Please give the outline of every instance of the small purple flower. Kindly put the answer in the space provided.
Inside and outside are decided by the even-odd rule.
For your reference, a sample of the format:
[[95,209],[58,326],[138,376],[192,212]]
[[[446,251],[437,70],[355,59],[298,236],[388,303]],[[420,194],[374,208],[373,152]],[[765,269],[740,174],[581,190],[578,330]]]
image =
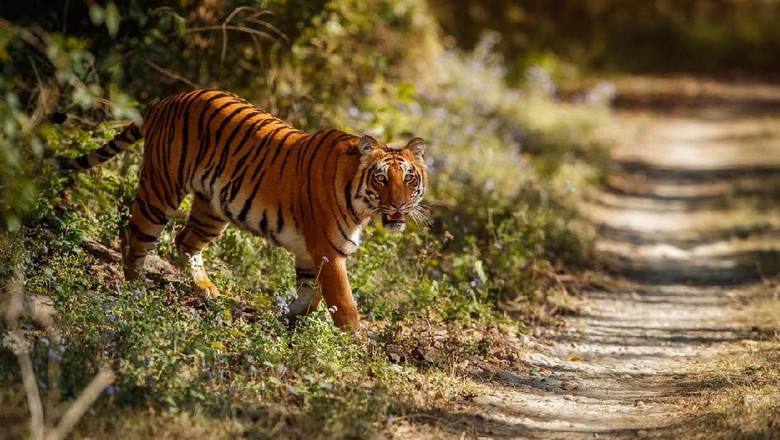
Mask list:
[[110,396],[115,394],[119,392],[120,391],[120,387],[117,385],[110,385],[104,390],[106,394]]
[[110,314],[108,315],[108,319],[110,322],[114,322],[116,320],[116,316],[114,314]]
[[39,342],[44,345],[48,346],[50,343],[49,339],[45,337],[41,337],[40,339],[39,337]]
[[135,298],[139,298],[143,297],[143,293],[139,290],[137,289],[133,291],[133,295]]
[[297,391],[296,387],[290,385],[290,386],[287,387],[287,390],[290,395],[297,395]]
[[289,313],[289,307],[286,301],[282,296],[278,295],[275,297],[276,303],[277,301],[277,306],[282,314],[286,314]]
[[50,348],[47,352],[48,357],[51,361],[55,361],[57,362],[61,361],[63,357],[62,356],[61,352],[52,348]]
[[108,303],[104,303],[103,306],[103,310],[106,311],[110,310],[110,304]]
[[253,365],[252,364],[249,368],[250,375],[251,374],[253,374],[257,372],[257,368]]

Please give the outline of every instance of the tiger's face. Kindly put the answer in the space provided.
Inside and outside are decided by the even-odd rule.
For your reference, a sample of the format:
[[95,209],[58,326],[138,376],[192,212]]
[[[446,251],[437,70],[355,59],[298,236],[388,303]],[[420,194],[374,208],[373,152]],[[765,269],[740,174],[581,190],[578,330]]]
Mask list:
[[364,189],[364,199],[373,216],[381,216],[384,227],[393,232],[400,232],[405,229],[407,217],[422,223],[428,223],[427,207],[420,205],[427,185],[427,175],[424,160],[425,143],[421,138],[413,138],[403,149],[389,149],[370,136],[363,136],[359,142],[362,170],[361,176]]

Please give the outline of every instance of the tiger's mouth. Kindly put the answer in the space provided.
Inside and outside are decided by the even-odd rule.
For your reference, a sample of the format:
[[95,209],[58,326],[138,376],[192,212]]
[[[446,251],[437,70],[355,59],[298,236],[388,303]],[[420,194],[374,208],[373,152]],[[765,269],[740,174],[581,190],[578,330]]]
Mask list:
[[405,228],[406,224],[406,220],[405,216],[402,212],[398,211],[397,212],[388,214],[383,212],[382,217],[382,223],[384,227],[388,230],[392,232],[402,232]]

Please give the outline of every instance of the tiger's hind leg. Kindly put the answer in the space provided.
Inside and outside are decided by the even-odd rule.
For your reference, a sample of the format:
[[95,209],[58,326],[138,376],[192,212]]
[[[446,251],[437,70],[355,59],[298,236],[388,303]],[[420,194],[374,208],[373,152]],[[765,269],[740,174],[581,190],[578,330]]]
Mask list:
[[143,279],[143,268],[147,253],[155,244],[159,235],[170,217],[176,210],[181,201],[180,197],[152,189],[149,182],[145,177],[146,172],[142,169],[136,197],[131,209],[131,216],[122,241],[123,268],[126,280],[132,280]]
[[175,240],[180,266],[183,271],[188,271],[192,279],[192,286],[196,294],[207,299],[218,296],[219,292],[217,288],[208,277],[204,268],[201,252],[206,245],[221,234],[229,223],[219,212],[215,211],[205,199],[196,197],[193,201],[187,224],[177,235]]

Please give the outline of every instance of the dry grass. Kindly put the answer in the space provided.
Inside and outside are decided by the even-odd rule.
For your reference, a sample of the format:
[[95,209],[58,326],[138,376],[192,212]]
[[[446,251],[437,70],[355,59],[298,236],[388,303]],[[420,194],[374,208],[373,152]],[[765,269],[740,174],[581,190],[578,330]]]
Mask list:
[[761,299],[743,308],[743,318],[753,324],[750,336],[737,342],[748,351],[743,354],[725,356],[711,371],[703,371],[698,374],[698,391],[683,392],[678,404],[680,408],[685,408],[686,415],[682,418],[683,422],[672,428],[670,434],[675,438],[713,438],[711,433],[717,433],[716,439],[780,439],[780,286],[775,281],[766,283],[762,290]]

